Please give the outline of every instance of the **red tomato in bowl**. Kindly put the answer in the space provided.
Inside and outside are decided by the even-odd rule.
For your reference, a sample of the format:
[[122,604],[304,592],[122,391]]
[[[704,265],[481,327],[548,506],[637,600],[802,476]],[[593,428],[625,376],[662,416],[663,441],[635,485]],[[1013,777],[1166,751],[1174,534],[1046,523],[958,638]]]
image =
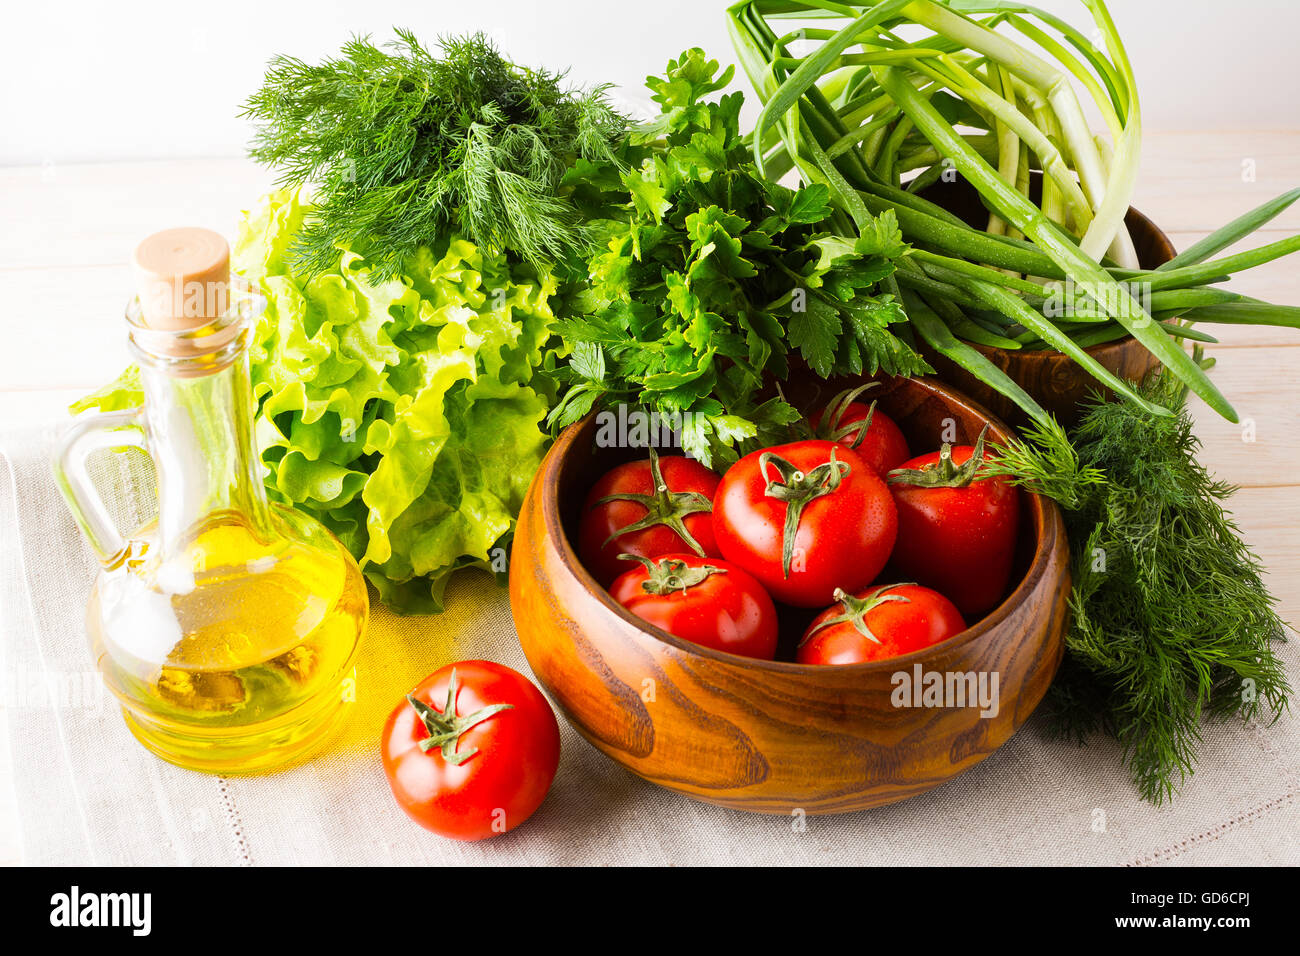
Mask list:
[[775,599],[800,607],[825,606],[838,586],[854,591],[872,582],[887,562],[896,535],[897,519],[894,503],[884,483],[857,453],[833,442],[807,440],[765,449],[745,456],[725,473],[714,496],[714,532],[723,557],[755,576]]
[[978,478],[979,468],[984,456],[984,436],[982,432],[975,446],[944,446],[940,451],[916,457],[888,477],[897,508],[900,534],[890,562],[891,573],[942,591],[968,619],[981,615],[996,607],[1006,596],[1014,560],[1019,526],[1020,491],[1001,477]]
[[901,656],[939,643],[966,629],[964,619],[952,602],[934,590],[909,583],[870,588],[853,595],[836,591],[838,604],[822,612],[810,625],[797,648],[797,663],[827,665],[855,664]]
[[868,404],[854,400],[862,393],[878,384],[873,382],[855,389],[840,393],[823,409],[815,413],[810,420],[815,437],[840,443],[854,450],[882,478],[912,457],[905,437],[895,422],[883,412],[879,411],[875,400]]
[[392,711],[384,727],[381,742],[383,767],[398,805],[417,824],[439,835],[462,840],[480,840],[514,828],[531,816],[546,796],[558,767],[560,745],[558,724],[547,700],[527,678],[510,668],[489,661],[471,660],[443,667],[424,680]]
[[720,477],[697,461],[681,456],[658,456],[653,448],[648,459],[619,465],[602,476],[590,490],[583,506],[578,533],[578,548],[581,561],[604,588],[629,568],[618,556],[623,553],[650,558],[669,553],[693,552],[702,557],[720,557],[714,534],[711,513],[713,495]]
[[723,560],[702,558],[687,553],[651,558],[620,576],[609,589],[614,599],[647,622],[678,637],[713,649],[770,661],[775,655],[778,635],[777,612],[770,596],[756,579],[739,567]]

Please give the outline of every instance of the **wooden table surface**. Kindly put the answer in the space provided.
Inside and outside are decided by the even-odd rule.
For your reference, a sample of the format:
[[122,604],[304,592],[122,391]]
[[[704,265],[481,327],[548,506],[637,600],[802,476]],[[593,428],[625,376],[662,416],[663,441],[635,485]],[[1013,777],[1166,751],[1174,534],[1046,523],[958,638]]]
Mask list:
[[[239,210],[250,207],[272,182],[266,173],[245,160],[225,159],[7,168],[0,169],[0,343],[0,429],[59,420],[69,402],[110,379],[128,362],[121,309],[132,287],[127,258],[136,241],[152,232],[175,225],[202,225],[230,235]],[[1228,424],[1195,400],[1204,461],[1217,475],[1240,486],[1231,507],[1244,533],[1263,561],[1284,618],[1294,626],[1300,617],[1300,442],[1300,330],[1206,326],[1222,343],[1209,349],[1218,361],[1213,376],[1240,414],[1242,425]],[[1300,183],[1300,132],[1236,131],[1229,133],[1147,133],[1136,206],[1162,227],[1180,250],[1238,215]],[[1228,288],[1278,303],[1300,305],[1300,263],[1295,258],[1263,266],[1234,280]],[[0,700],[0,864],[21,862],[11,783],[15,774],[40,770],[11,766],[3,704]],[[1300,231],[1300,203],[1242,245],[1250,248]]]

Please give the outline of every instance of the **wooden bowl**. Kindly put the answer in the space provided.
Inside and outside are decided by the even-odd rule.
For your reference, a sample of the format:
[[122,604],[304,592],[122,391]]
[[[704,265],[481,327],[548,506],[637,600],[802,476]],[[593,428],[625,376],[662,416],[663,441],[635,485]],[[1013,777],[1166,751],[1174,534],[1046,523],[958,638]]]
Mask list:
[[[1054,350],[1010,350],[970,343],[1067,427],[1078,421],[1080,404],[1099,394],[1111,397],[1111,392],[1072,359]],[[945,357],[923,346],[922,353],[941,378],[1016,427],[1028,421],[1028,417],[1015,403]],[[1139,381],[1159,363],[1146,347],[1130,336],[1086,350],[1105,368],[1124,380]],[[1144,215],[1131,207],[1125,217],[1141,267],[1152,270],[1177,254],[1169,237]],[[929,199],[949,209],[971,224],[982,228],[988,214],[974,190],[962,179],[951,183],[939,183],[922,192]]]
[[[825,814],[853,811],[898,801],[938,786],[981,761],[1013,735],[1043,697],[1060,663],[1069,583],[1066,539],[1060,513],[1050,500],[1025,493],[1015,588],[999,607],[962,633],[932,648],[890,660],[857,665],[821,666],[759,661],[703,648],[648,625],[617,604],[582,566],[571,544],[584,495],[598,476],[617,463],[644,456],[644,450],[593,448],[597,420],[591,415],[559,436],[529,488],[517,527],[510,566],[510,604],[521,644],[535,673],[577,731],[612,759],[651,782],[708,802],[756,812]],[[886,380],[872,394],[899,425],[917,454],[939,447],[945,426],[957,443],[972,443],[987,421],[992,441],[1006,440],[1007,428],[936,380]],[[914,675],[919,672],[997,674],[999,703],[997,714],[981,718],[979,708],[894,706],[895,674]],[[815,408],[807,387],[797,385],[788,395],[798,408]],[[802,631],[801,611],[782,621],[784,640]],[[821,401],[851,382],[821,383]]]

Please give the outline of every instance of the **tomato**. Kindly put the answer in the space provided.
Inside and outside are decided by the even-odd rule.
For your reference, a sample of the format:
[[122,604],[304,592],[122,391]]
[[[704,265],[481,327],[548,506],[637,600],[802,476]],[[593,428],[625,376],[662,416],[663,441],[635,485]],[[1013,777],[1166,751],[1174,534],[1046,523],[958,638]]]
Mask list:
[[824,611],[811,623],[797,648],[796,659],[799,663],[832,665],[853,664],[896,657],[934,645],[964,630],[966,625],[958,609],[943,595],[929,588],[907,583],[868,589],[851,596],[838,589],[835,596],[839,604]]
[[891,560],[891,571],[901,577],[941,590],[967,618],[982,615],[999,604],[1006,596],[1015,554],[1019,523],[1020,497],[1018,490],[1001,477],[977,478],[984,455],[984,432],[973,447],[944,445],[941,451],[915,457],[888,478],[898,511],[899,539]]
[[480,840],[517,827],[537,809],[547,794],[558,766],[560,742],[557,721],[546,699],[526,677],[512,669],[489,661],[469,660],[443,667],[426,678],[389,715],[382,734],[382,761],[392,792],[403,811],[418,824],[439,835],[464,840]]
[[864,391],[879,384],[872,382],[858,388],[840,393],[823,409],[813,415],[810,422],[816,437],[837,442],[856,451],[882,479],[892,470],[900,466],[911,457],[906,439],[896,423],[883,412],[879,411],[874,400],[869,405],[854,400]]
[[745,656],[769,660],[774,657],[778,634],[777,612],[771,598],[756,579],[738,566],[722,560],[701,558],[690,554],[677,554],[642,560],[643,567],[634,568],[621,575],[611,587],[611,595],[640,618],[678,637],[711,648]]
[[829,604],[836,587],[856,590],[872,582],[884,566],[895,541],[897,526],[895,507],[886,485],[856,453],[834,442],[808,439],[755,452],[742,458],[725,473],[714,496],[714,530],[722,556],[755,576],[775,599],[795,606],[814,607]]
[[599,479],[588,494],[582,510],[578,534],[579,555],[583,563],[601,585],[606,587],[629,567],[617,557],[624,553],[644,557],[690,551],[700,556],[720,557],[713,530],[711,500],[720,477],[697,461],[681,456],[659,457],[652,448],[648,459],[617,466]]

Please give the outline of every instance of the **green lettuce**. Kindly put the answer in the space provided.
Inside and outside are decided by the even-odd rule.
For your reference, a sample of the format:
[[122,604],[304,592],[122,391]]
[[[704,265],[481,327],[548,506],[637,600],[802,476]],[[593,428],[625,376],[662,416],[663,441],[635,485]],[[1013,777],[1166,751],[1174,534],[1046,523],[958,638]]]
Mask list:
[[[541,424],[555,397],[548,379],[533,374],[548,361],[555,281],[454,237],[436,251],[425,248],[406,260],[403,275],[372,283],[371,266],[361,252],[341,248],[337,269],[304,281],[291,272],[286,255],[310,208],[292,191],[271,194],[241,221],[232,253],[234,270],[258,285],[268,301],[248,348],[254,393],[259,405],[255,431],[270,496],[314,515],[344,541],[386,604],[405,613],[440,612],[447,577],[457,568],[475,566],[503,574],[506,550],[527,484],[539,465],[548,440]],[[117,381],[74,405],[72,410],[132,408],[142,400],[137,370],[129,369]]]

